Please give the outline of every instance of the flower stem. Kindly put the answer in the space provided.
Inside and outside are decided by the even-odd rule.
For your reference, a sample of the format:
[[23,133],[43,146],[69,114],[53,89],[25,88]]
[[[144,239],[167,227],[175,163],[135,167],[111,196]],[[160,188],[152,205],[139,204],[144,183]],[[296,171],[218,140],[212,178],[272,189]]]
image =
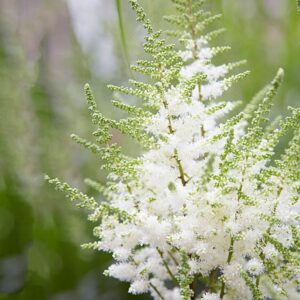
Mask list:
[[167,272],[170,276],[176,285],[178,285],[177,280],[171,270],[168,264],[164,258],[163,252],[157,247],[156,249],[160,256],[162,260],[163,264],[167,271]]
[[156,292],[158,296],[161,300],[165,300],[165,299],[159,291],[156,286],[151,283],[150,282],[150,287]]

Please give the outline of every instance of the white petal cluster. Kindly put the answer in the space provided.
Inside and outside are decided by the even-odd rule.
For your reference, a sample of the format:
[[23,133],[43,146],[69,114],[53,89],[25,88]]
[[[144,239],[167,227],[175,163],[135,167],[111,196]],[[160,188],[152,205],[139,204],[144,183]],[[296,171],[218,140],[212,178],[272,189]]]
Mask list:
[[[263,247],[261,257],[257,252],[257,246],[262,240],[270,225],[262,215],[277,217],[280,221],[280,225],[273,226],[271,234],[274,238],[284,245],[291,245],[293,241],[290,226],[295,220],[295,212],[290,200],[292,192],[288,185],[282,185],[279,198],[276,186],[267,193],[262,189],[257,188],[255,175],[267,165],[267,160],[256,161],[250,158],[227,172],[233,179],[231,183],[232,192],[225,193],[209,175],[207,167],[211,159],[211,174],[217,175],[221,167],[226,139],[212,142],[214,136],[222,131],[218,120],[233,108],[233,104],[229,102],[223,107],[211,113],[215,105],[201,101],[220,97],[227,88],[225,76],[229,71],[226,65],[215,66],[210,62],[214,52],[207,46],[207,41],[201,39],[197,43],[207,48],[201,48],[193,62],[182,67],[181,75],[182,81],[201,73],[206,75],[206,83],[201,86],[200,95],[198,85],[193,89],[191,101],[185,100],[181,83],[171,88],[163,95],[167,105],[163,106],[148,120],[147,131],[158,140],[158,146],[142,155],[137,178],[128,190],[125,182],[120,181],[116,186],[117,190],[110,194],[111,205],[133,216],[131,221],[124,222],[113,216],[104,217],[101,224],[100,250],[112,252],[116,262],[106,272],[111,276],[131,283],[129,292],[135,294],[150,291],[154,299],[182,299],[175,281],[172,289],[168,283],[177,278],[181,250],[189,254],[189,274],[200,274],[205,277],[210,275],[214,269],[222,272],[229,294],[245,299],[249,296],[249,289],[241,276],[241,270],[248,272],[249,276],[261,275],[265,272],[262,255],[267,259],[275,258],[279,253],[272,244],[268,243]],[[236,139],[244,132],[243,123],[239,123],[233,128]],[[181,55],[186,61],[194,56],[190,45]],[[212,300],[220,299],[218,294],[204,293],[201,299]],[[237,190],[244,195],[242,200],[237,192]],[[229,153],[227,160],[234,156]],[[274,207],[279,208],[274,213]]]
[[[112,104],[134,116],[118,121],[106,119],[98,110],[88,85],[85,89],[93,123],[98,125],[98,130],[94,132],[101,147],[75,136],[76,141],[99,155],[104,163],[103,168],[109,171],[107,186],[103,187],[94,182],[92,186],[103,193],[106,199],[100,203],[57,179],[47,179],[56,189],[67,192],[69,199],[82,201],[78,204],[91,210],[90,220],[100,222],[94,231],[97,241],[89,246],[112,254],[115,262],[106,270],[105,274],[129,283],[129,292],[133,294],[150,293],[153,299],[168,300],[217,300],[246,299],[261,300],[273,294],[292,295],[300,279],[299,256],[300,241],[299,224],[300,203],[299,199],[300,183],[299,162],[300,144],[300,109],[291,109],[291,115],[280,122],[277,130],[272,129],[273,124],[266,127],[266,115],[270,112],[271,102],[284,77],[281,68],[273,81],[240,113],[224,121],[224,116],[236,107],[236,102],[223,102],[220,98],[232,83],[244,77],[245,73],[229,76],[230,71],[241,63],[215,65],[212,60],[216,54],[225,51],[227,47],[210,47],[209,42],[214,33],[197,38],[205,24],[209,24],[215,17],[201,10],[191,16],[189,8],[201,6],[203,1],[197,1],[190,7],[191,2],[186,0],[174,1],[181,11],[187,11],[186,17],[172,16],[168,19],[190,30],[190,20],[196,20],[190,33],[183,31],[182,36],[186,44],[185,50],[178,53],[172,45],[167,45],[160,37],[161,32],[155,32],[136,0],[129,0],[148,34],[144,48],[153,60],[140,60],[133,69],[150,76],[156,83],[148,84],[132,80],[133,88],[111,86],[113,90],[142,98],[151,109],[145,110],[116,101]],[[136,160],[123,154],[116,144],[111,144],[111,129],[116,129],[131,136],[148,149]],[[273,160],[274,150],[280,139],[290,128],[295,134],[280,160]]]
[[220,300],[220,299],[219,295],[214,293],[215,294],[210,293],[206,293],[202,296],[201,300]]
[[[202,37],[196,41],[188,41],[187,46],[187,51],[181,52],[181,56],[184,61],[189,61],[193,59],[191,63],[183,67],[180,74],[184,78],[188,79],[200,73],[205,75],[207,80],[206,84],[201,85],[201,89],[200,94],[203,101],[204,100],[211,100],[215,99],[219,97],[228,89],[228,85],[225,80],[221,80],[228,74],[229,70],[228,66],[224,65],[216,66],[211,63],[211,59],[216,55],[216,49],[208,47],[208,41],[203,37]],[[194,92],[195,97],[197,98],[199,94],[198,88],[196,88]]]
[[262,262],[255,258],[250,260],[246,263],[246,270],[253,275],[258,275],[262,274],[264,270],[264,266],[263,266]]
[[[155,299],[182,299],[176,281],[181,252],[188,253],[189,274],[208,277],[215,269],[222,273],[228,293],[233,300],[236,294],[239,299],[250,299],[249,288],[240,273],[243,269],[250,277],[263,275],[265,268],[261,257],[269,260],[280,255],[272,243],[267,243],[262,246],[260,256],[257,248],[267,232],[282,245],[291,246],[293,241],[290,225],[295,223],[295,207],[291,202],[292,191],[286,183],[282,182],[280,194],[275,184],[267,191],[263,188],[257,188],[257,180],[255,176],[268,164],[267,160],[255,160],[255,155],[228,171],[229,177],[234,179],[227,186],[233,189],[225,194],[222,187],[217,185],[214,177],[220,173],[226,144],[226,137],[213,142],[214,136],[222,131],[218,120],[233,108],[233,104],[229,102],[220,109],[213,111],[215,104],[202,102],[220,97],[228,87],[224,77],[229,71],[226,65],[214,66],[211,61],[213,50],[208,48],[206,39],[196,41],[202,47],[195,55],[190,44],[181,55],[185,61],[196,57],[193,62],[181,68],[181,82],[200,73],[206,75],[206,83],[195,87],[192,93],[191,101],[186,101],[181,83],[169,89],[163,96],[167,105],[163,106],[148,120],[147,132],[157,139],[157,146],[142,155],[137,177],[130,185],[130,191],[126,187],[128,183],[120,181],[109,195],[111,206],[132,215],[132,219],[125,222],[115,216],[107,216],[102,219],[100,234],[99,250],[110,251],[117,262],[108,268],[107,274],[120,280],[130,282],[129,292],[135,294],[150,292]],[[233,144],[244,131],[243,127],[245,123],[238,123],[232,127],[235,137]],[[213,300],[221,299],[219,294],[205,293],[200,299]],[[264,216],[275,218],[280,222],[270,230],[270,224]],[[229,153],[227,162],[234,156]],[[207,168],[211,159],[211,164],[209,173]],[[173,288],[168,283],[173,280]]]

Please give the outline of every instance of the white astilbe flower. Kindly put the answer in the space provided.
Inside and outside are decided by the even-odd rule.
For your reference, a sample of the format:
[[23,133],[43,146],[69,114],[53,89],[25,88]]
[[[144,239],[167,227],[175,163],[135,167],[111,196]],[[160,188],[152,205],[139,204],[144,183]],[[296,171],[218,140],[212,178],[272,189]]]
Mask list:
[[212,293],[205,293],[201,298],[201,300],[220,300],[220,298],[218,294]]
[[266,259],[271,259],[278,256],[278,252],[274,246],[275,245],[273,245],[269,243],[263,248],[263,254],[265,255]]
[[[139,61],[131,69],[150,76],[156,83],[150,84],[131,80],[133,88],[111,86],[112,90],[142,98],[146,105],[145,109],[128,105],[118,101],[112,101],[115,106],[129,113],[130,117],[118,121],[107,119],[99,112],[89,86],[85,88],[92,120],[99,128],[94,132],[100,147],[74,135],[74,140],[100,156],[104,169],[109,170],[108,181],[106,187],[87,179],[89,185],[104,195],[106,200],[100,202],[54,179],[48,179],[58,190],[66,191],[71,200],[79,200],[80,206],[89,208],[92,212],[88,219],[97,223],[94,233],[99,240],[87,246],[113,254],[115,261],[105,273],[122,281],[130,282],[129,292],[135,294],[149,292],[154,299],[169,300],[263,299],[280,289],[282,294],[291,295],[291,287],[295,289],[299,278],[299,199],[300,109],[291,109],[291,115],[278,123],[266,124],[266,118],[283,77],[283,70],[279,70],[272,82],[265,88],[245,107],[244,111],[224,121],[224,116],[237,107],[234,103],[220,99],[235,81],[243,78],[246,74],[228,75],[241,62],[216,66],[213,61],[214,56],[228,49],[228,47],[210,47],[210,42],[220,31],[203,34],[203,30],[219,16],[213,16],[200,9],[202,1],[198,0],[191,7],[189,0],[174,1],[181,14],[165,18],[172,23],[179,25],[181,31],[173,33],[185,42],[185,49],[178,51],[160,38],[161,32],[156,32],[136,0],[130,0],[131,4],[148,34],[144,48],[151,58]],[[111,144],[111,129],[116,129],[138,141],[146,149],[138,159],[126,156],[116,144]],[[295,134],[281,158],[273,160],[274,150],[280,139],[289,129]]]
[[135,281],[131,284],[129,289],[129,293],[136,294],[142,294],[148,292],[149,288],[149,283],[147,281],[143,280],[139,280]]
[[191,55],[187,55],[188,51],[184,52],[185,58],[189,56],[193,57],[193,54],[195,59],[191,64],[184,66],[181,70],[180,74],[183,78],[190,79],[196,75],[200,73],[206,76],[207,83],[202,85],[201,84],[201,89],[200,93],[198,85],[194,90],[193,95],[194,98],[201,96],[202,100],[211,100],[221,96],[228,88],[227,84],[222,79],[229,71],[229,67],[225,65],[216,66],[210,63],[210,61],[214,55],[213,49],[209,48],[203,48],[199,47],[199,43],[195,42],[195,48],[199,50],[194,51],[194,55],[191,49],[190,51]]
[[250,260],[246,263],[246,270],[251,274],[256,276],[262,274],[264,270],[264,266],[262,262],[255,258]]
[[136,277],[136,270],[133,265],[132,265],[128,263],[119,263],[117,264],[111,265],[107,271],[107,275],[114,277],[122,281],[133,281]]

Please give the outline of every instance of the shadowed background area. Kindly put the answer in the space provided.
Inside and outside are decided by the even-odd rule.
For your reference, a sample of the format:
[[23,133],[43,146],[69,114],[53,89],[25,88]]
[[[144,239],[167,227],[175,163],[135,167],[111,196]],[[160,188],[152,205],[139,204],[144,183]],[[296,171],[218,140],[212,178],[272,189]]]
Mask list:
[[[71,141],[70,134],[75,132],[90,139],[93,128],[89,119],[82,89],[85,82],[89,82],[93,88],[100,107],[104,114],[110,117],[119,118],[121,114],[110,106],[111,93],[106,89],[106,83],[125,84],[130,73],[127,65],[143,55],[141,45],[144,32],[135,22],[135,17],[126,1],[102,0],[0,0],[0,208],[0,299],[49,299],[57,300],[86,299],[149,299],[148,296],[127,296],[127,285],[106,277],[102,273],[112,260],[109,255],[81,249],[80,244],[93,240],[92,227],[86,220],[86,214],[44,183],[43,173],[58,177],[91,194],[83,183],[84,178],[88,177],[102,181],[106,180],[96,158]],[[297,10],[295,1],[279,0],[210,0],[208,5],[214,13],[222,12],[223,17],[216,25],[227,29],[226,33],[216,42],[232,46],[232,51],[219,58],[222,62],[233,60],[248,59],[246,68],[252,71],[250,76],[226,95],[227,99],[243,100],[245,104],[262,87],[270,81],[279,67],[283,67],[286,72],[285,82],[273,110],[274,114],[285,114],[287,105],[299,106],[300,84],[300,15]],[[157,28],[167,28],[161,17],[173,11],[170,0],[142,0],[142,4]],[[139,150],[130,140],[116,134],[115,141],[122,144],[128,153],[136,155]]]

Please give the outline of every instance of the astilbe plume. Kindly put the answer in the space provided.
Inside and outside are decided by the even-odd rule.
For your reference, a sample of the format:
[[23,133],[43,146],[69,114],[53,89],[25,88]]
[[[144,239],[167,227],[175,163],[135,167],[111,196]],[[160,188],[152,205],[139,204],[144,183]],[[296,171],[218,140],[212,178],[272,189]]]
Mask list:
[[[207,27],[220,16],[211,14],[202,9],[203,0],[173,0],[179,15],[164,18],[179,30],[167,32],[182,42],[184,49],[178,51],[175,45],[167,44],[160,31],[155,31],[140,5],[134,0],[130,0],[131,4],[147,33],[144,46],[150,60],[139,60],[131,69],[151,77],[148,83],[130,80],[132,87],[109,86],[113,91],[141,98],[143,102],[143,108],[128,105],[118,100],[112,101],[116,107],[128,112],[129,117],[118,121],[105,118],[99,111],[89,86],[84,86],[92,120],[98,128],[94,133],[99,145],[91,143],[75,135],[73,139],[99,156],[103,163],[102,167],[109,171],[107,185],[103,186],[91,180],[86,182],[103,194],[107,200],[100,202],[55,179],[46,178],[59,190],[65,191],[72,200],[77,200],[79,205],[92,210],[89,219],[97,224],[94,233],[99,240],[85,246],[112,253],[115,262],[104,273],[130,284],[129,292],[135,294],[150,292],[154,299],[174,300],[179,299],[262,299],[269,297],[294,299],[299,278],[299,198],[300,110],[291,108],[289,117],[271,122],[266,118],[272,106],[272,101],[283,79],[283,69],[279,70],[272,82],[259,92],[243,111],[223,122],[224,115],[236,108],[239,103],[217,101],[232,84],[246,76],[248,72],[230,76],[231,70],[241,65],[244,61],[219,65],[212,63],[215,56],[229,49],[229,47],[211,47],[210,42],[224,30],[207,31]],[[138,159],[123,155],[119,146],[110,142],[112,128],[130,136],[139,142],[146,150]],[[274,160],[274,148],[288,131],[294,134],[281,159]]]

